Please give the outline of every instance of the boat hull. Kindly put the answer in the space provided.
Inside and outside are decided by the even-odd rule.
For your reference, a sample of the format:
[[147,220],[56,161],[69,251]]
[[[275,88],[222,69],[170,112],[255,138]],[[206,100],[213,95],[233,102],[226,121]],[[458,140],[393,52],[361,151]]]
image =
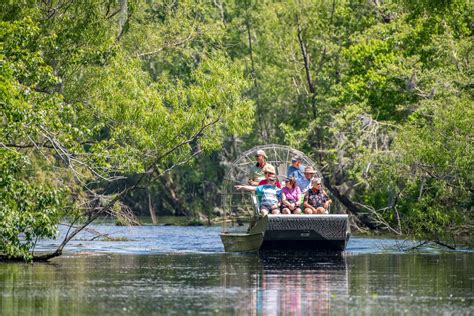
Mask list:
[[324,215],[269,215],[268,224],[260,250],[275,249],[315,250],[317,251],[340,252],[345,250],[350,236],[350,228],[347,214]]
[[258,251],[261,247],[263,240],[264,233],[249,234],[239,233],[221,233],[220,237],[223,244],[226,252],[251,252]]

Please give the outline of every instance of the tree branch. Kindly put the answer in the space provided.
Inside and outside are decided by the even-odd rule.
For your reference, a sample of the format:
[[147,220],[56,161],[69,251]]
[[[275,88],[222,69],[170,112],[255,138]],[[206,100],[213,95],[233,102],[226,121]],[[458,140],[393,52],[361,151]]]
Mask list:
[[315,94],[315,88],[311,78],[310,69],[310,65],[309,56],[307,52],[306,46],[302,37],[302,30],[298,15],[297,17],[296,15],[297,29],[297,35],[299,44],[303,58],[304,64],[307,83],[311,94]]
[[128,0],[120,0],[120,7],[119,11],[120,15],[119,20],[119,31],[118,35],[115,42],[119,42],[124,34],[130,17],[131,16],[128,11]]
[[[195,141],[204,134],[203,131],[221,121],[219,117],[207,123],[203,121],[202,125],[195,133],[185,140],[170,149],[155,159],[136,181],[133,185],[124,189],[118,193],[105,205],[97,209],[94,214],[90,215],[86,221],[81,226],[74,228],[76,229],[65,238],[53,253],[51,253],[33,257],[33,261],[46,261],[50,259],[61,255],[64,248],[74,237],[100,216],[109,211],[114,205],[118,201],[124,196],[137,188],[142,181],[147,177],[152,175],[155,171],[157,164],[168,156],[182,147]],[[188,157],[182,161],[177,163],[157,175],[160,176],[168,172],[177,166],[187,162],[202,152],[198,151],[193,153]],[[97,201],[99,196],[96,193],[95,200]]]
[[362,223],[371,229],[376,229],[379,227],[370,217],[366,216],[362,210],[353,202],[346,196],[341,193],[336,187],[331,185],[330,180],[325,177],[323,177],[324,184],[328,189],[346,208],[353,214],[357,216]]
[[191,34],[189,36],[184,39],[166,45],[153,51],[143,53],[139,53],[138,52],[137,57],[148,57],[148,56],[157,54],[168,48],[180,46],[193,39],[195,35]]

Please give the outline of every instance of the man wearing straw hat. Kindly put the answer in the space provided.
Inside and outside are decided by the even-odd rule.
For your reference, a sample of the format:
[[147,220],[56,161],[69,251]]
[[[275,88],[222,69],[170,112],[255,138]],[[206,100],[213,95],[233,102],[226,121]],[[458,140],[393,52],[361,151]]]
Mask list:
[[297,183],[300,188],[300,189],[303,194],[311,188],[311,181],[316,173],[316,171],[311,166],[307,166],[304,170],[304,177],[300,178],[297,178]]
[[249,180],[248,184],[251,185],[256,186],[258,185],[260,181],[265,179],[264,171],[264,167],[268,166],[272,166],[266,162],[267,158],[265,151],[261,150],[257,150],[256,155],[255,153],[256,160],[256,164],[251,167],[250,172]]

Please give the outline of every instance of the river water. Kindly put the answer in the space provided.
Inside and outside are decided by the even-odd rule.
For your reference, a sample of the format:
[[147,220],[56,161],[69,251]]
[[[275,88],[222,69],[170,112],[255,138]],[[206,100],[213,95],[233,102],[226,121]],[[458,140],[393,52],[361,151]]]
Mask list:
[[[474,252],[468,249],[453,251],[427,246],[415,252],[405,253],[400,250],[400,242],[389,239],[372,239],[352,237],[345,253],[338,256],[326,256],[304,253],[264,253],[257,255],[224,254],[218,235],[219,227],[142,226],[138,227],[117,227],[109,225],[93,225],[93,229],[114,237],[115,241],[90,240],[96,235],[85,232],[68,246],[64,255],[47,263],[0,263],[0,315],[72,315],[76,314],[99,315],[136,314],[151,315],[222,314],[253,315],[447,315],[474,315]],[[38,250],[51,249],[58,241],[47,240],[39,242]]]

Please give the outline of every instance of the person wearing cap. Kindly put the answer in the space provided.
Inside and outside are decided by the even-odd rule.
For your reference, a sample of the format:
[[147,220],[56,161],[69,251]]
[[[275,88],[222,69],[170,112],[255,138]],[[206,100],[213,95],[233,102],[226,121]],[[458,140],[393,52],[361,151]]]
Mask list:
[[311,181],[312,188],[305,193],[304,202],[304,213],[309,214],[327,214],[328,212],[329,205],[332,201],[327,194],[322,188],[321,180],[320,178],[316,178]]
[[256,155],[255,153],[256,160],[256,164],[251,167],[250,172],[249,178],[249,182],[248,182],[250,185],[257,186],[260,181],[265,179],[263,168],[267,165],[271,165],[266,162],[267,158],[265,151],[261,150],[257,150]]
[[234,189],[240,190],[251,191],[255,191],[258,201],[259,210],[261,215],[266,215],[270,213],[275,214],[279,214],[280,212],[279,208],[281,203],[281,189],[276,186],[276,176],[274,175],[268,178],[268,184],[261,185],[257,186],[247,185],[236,185]]
[[316,173],[316,172],[311,166],[307,166],[304,170],[304,177],[300,178],[297,178],[297,183],[300,188],[300,189],[303,194],[307,192],[311,187],[311,181]]
[[[268,164],[266,164],[262,170],[264,174],[265,178],[266,179],[261,180],[258,184],[259,185],[269,184],[268,179],[269,177],[277,175],[276,174],[275,169],[272,165]],[[276,184],[277,188],[281,188],[281,184],[277,179]]]
[[282,197],[281,214],[301,214],[300,201],[301,193],[300,189],[296,183],[296,179],[294,177],[286,178],[285,186],[282,190]]
[[287,177],[293,177],[296,179],[304,178],[304,169],[305,167],[301,165],[302,160],[300,156],[296,155],[292,157],[290,166],[288,166],[287,173]]

